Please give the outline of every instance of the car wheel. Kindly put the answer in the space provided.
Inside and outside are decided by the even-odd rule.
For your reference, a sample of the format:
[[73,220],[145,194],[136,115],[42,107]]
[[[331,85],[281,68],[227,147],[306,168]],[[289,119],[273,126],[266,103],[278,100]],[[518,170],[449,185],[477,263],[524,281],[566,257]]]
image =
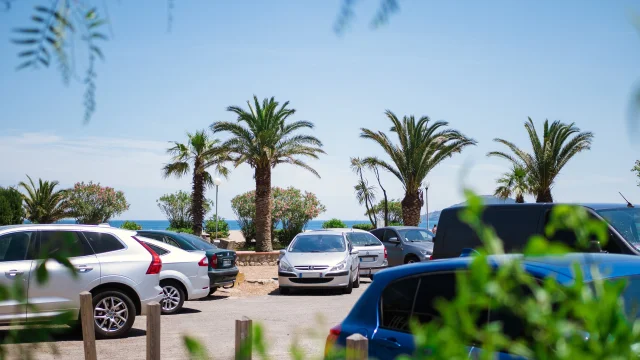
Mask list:
[[356,279],[353,285],[353,288],[359,288],[360,286],[360,282],[359,267],[356,272]]
[[218,287],[211,287],[209,291],[209,294],[208,295],[210,296],[214,294],[218,289]]
[[353,280],[351,276],[349,276],[349,282],[347,287],[343,290],[344,294],[351,294],[354,286],[353,285]]
[[289,295],[290,293],[290,289],[285,287],[279,287],[279,291],[280,295]]
[[135,321],[136,311],[135,305],[127,295],[118,290],[105,290],[93,295],[94,321],[96,336],[104,339],[121,337],[129,331]]
[[186,297],[181,285],[176,281],[167,280],[159,282],[162,288],[164,297],[161,302],[161,310],[162,314],[174,314],[181,310],[183,306]]
[[404,264],[408,264],[420,262],[420,260],[414,255],[410,255],[406,257],[405,260]]

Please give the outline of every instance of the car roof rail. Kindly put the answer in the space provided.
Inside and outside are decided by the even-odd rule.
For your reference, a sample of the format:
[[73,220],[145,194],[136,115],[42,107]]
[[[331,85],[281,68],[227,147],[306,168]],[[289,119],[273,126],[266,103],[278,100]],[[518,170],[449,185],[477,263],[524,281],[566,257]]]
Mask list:
[[475,255],[480,254],[478,251],[472,248],[464,248],[461,253],[460,256],[461,257],[468,257],[472,255]]

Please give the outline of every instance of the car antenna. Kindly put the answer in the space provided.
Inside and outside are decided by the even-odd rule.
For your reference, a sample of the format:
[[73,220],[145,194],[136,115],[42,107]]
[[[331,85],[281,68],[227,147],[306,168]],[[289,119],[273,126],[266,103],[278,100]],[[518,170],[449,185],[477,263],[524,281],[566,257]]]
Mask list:
[[623,193],[619,192],[620,196],[627,202],[627,207],[632,208],[634,208],[634,205],[629,202],[622,194]]

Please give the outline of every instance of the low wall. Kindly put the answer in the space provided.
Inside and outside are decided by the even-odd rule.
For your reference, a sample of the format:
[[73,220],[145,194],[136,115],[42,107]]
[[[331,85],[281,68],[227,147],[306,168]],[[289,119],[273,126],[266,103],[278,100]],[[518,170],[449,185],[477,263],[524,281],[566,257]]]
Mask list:
[[238,251],[236,251],[237,259],[236,263],[240,266],[276,266],[279,258],[279,251],[269,252]]

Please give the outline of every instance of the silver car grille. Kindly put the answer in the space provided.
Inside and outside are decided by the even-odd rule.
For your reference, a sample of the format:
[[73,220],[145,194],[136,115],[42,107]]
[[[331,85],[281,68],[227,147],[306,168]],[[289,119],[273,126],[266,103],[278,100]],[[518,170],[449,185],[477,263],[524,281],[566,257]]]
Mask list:
[[311,265],[307,266],[295,266],[295,269],[298,270],[316,270],[320,271],[325,270],[329,268],[329,266],[325,265]]

